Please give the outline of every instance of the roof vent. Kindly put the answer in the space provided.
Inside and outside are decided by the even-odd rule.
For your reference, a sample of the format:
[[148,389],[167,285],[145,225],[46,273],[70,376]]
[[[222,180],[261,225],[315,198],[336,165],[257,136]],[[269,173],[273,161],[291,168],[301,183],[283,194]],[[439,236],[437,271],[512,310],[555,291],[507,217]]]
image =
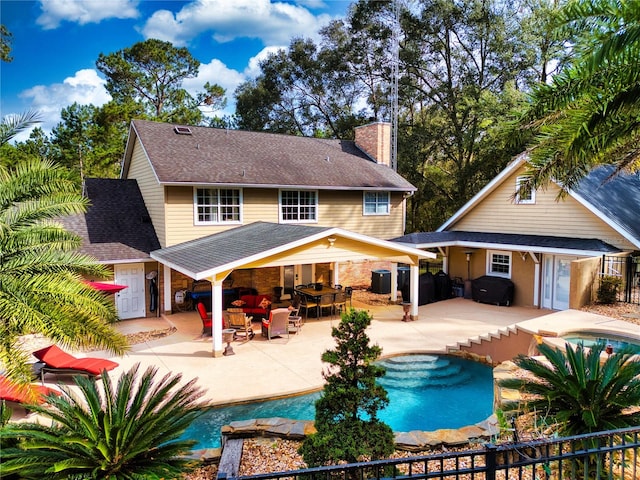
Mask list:
[[192,132],[190,128],[189,127],[179,126],[175,126],[174,129],[175,133],[182,135],[192,135]]

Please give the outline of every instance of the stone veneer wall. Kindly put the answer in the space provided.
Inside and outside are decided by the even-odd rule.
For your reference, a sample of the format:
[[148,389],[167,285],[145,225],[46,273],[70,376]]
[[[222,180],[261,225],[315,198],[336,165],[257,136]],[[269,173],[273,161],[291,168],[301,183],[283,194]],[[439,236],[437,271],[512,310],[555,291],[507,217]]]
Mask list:
[[338,264],[339,268],[339,283],[344,286],[350,286],[356,289],[368,289],[371,285],[372,271],[382,269],[391,270],[392,266],[392,262],[388,261],[374,261],[366,260],[359,262],[343,262]]

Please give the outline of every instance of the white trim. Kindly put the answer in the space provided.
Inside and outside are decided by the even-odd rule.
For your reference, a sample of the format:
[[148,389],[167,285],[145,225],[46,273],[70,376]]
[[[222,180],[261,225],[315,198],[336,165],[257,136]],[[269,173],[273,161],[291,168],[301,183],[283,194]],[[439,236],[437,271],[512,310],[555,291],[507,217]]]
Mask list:
[[[317,190],[305,188],[284,188],[278,190],[278,215],[279,223],[284,224],[317,224],[319,215],[319,195]],[[297,207],[300,208],[301,206],[299,197],[301,192],[309,192],[313,193],[315,197],[314,210],[314,219],[299,219],[300,213],[298,210],[298,220],[284,220],[283,215],[282,192],[298,192],[298,202]]]
[[443,224],[436,230],[437,232],[444,231],[453,224],[465,215],[501,184],[502,182],[522,165],[527,157],[527,153],[524,152],[519,155],[503,170],[495,177],[491,181],[456,212]]
[[[497,250],[486,250],[486,275],[491,276],[506,278],[510,279],[512,272],[513,268],[512,253],[511,251]],[[504,256],[508,257],[508,272],[498,272],[492,271],[492,266],[495,262],[493,260],[493,255],[497,255]]]
[[[389,216],[391,213],[391,197],[390,192],[386,191],[381,191],[365,190],[362,194],[362,202],[363,200],[362,208],[362,212],[363,216]],[[386,202],[386,212],[367,212],[366,209],[367,202],[366,199],[367,194],[376,193],[376,201],[375,203],[376,207],[384,204],[378,200],[380,200],[378,194],[386,193],[387,197]]]
[[[192,190],[193,192],[193,222],[194,226],[225,225],[241,225],[243,218],[243,190],[238,188],[198,186],[193,186]],[[198,190],[217,190],[218,203],[216,206],[218,210],[218,221],[200,221],[199,216],[198,207],[200,206],[198,203]],[[230,190],[238,192],[238,220],[234,220],[226,221],[221,219],[220,210],[222,206],[220,203],[220,190]]]
[[589,201],[573,191],[569,191],[569,194],[598,218],[609,226],[631,243],[638,249],[640,249],[640,238],[636,238],[628,232],[620,227],[620,225],[613,221],[606,213],[599,210],[592,204]]
[[609,252],[586,250],[579,250],[567,248],[559,248],[543,247],[531,245],[490,243],[455,240],[453,241],[415,244],[411,244],[400,242],[396,243],[422,249],[448,247],[452,246],[485,249],[502,250],[521,251],[525,250],[540,253],[566,255],[571,255],[589,257],[620,254],[625,252],[620,251],[614,252]]
[[516,176],[515,195],[515,203],[521,205],[528,205],[536,203],[536,190],[532,189],[530,192],[530,198],[522,199],[519,194],[520,187],[521,183],[523,183],[527,177],[525,176]]
[[164,265],[168,265],[173,269],[190,277],[196,280],[207,279],[223,272],[241,268],[248,263],[252,263],[267,257],[271,256],[333,236],[339,241],[340,237],[387,249],[403,254],[414,256],[418,258],[429,259],[435,259],[436,255],[434,253],[408,246],[399,243],[368,236],[335,227],[334,228],[324,229],[316,234],[308,236],[302,239],[286,244],[213,268],[203,272],[192,272],[180,267],[157,256],[156,251],[151,252],[151,257]]

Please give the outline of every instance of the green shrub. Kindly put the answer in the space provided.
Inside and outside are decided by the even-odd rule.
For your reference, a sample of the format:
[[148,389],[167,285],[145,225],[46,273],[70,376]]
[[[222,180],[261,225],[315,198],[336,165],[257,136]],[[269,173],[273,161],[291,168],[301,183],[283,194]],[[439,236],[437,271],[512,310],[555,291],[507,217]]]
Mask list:
[[609,275],[603,275],[600,279],[600,283],[597,292],[597,301],[602,304],[614,304],[617,300],[617,294],[619,289],[622,285],[622,280],[620,277]]

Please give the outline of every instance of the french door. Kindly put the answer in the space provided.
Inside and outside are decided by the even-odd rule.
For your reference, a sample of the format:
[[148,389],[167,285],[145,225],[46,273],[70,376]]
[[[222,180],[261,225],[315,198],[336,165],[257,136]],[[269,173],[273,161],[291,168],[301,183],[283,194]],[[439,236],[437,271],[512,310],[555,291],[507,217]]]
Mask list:
[[569,308],[570,273],[571,269],[571,263],[576,257],[549,255],[545,255],[543,261],[543,277],[542,300],[542,307],[557,310],[565,310]]

